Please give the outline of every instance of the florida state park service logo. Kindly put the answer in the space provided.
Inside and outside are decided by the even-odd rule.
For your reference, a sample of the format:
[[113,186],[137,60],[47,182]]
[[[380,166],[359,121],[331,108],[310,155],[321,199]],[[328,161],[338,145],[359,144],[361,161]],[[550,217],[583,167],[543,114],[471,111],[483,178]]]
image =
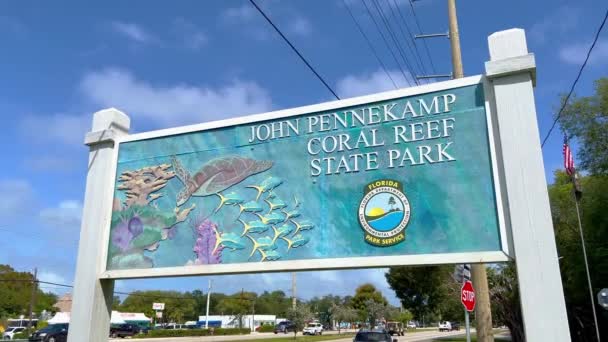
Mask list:
[[410,218],[410,205],[408,200],[403,191],[402,183],[398,181],[387,179],[382,179],[370,183],[365,186],[365,194],[360,203],[358,213],[359,222],[365,233],[365,241],[372,245],[385,247],[394,245],[405,240],[405,230]]

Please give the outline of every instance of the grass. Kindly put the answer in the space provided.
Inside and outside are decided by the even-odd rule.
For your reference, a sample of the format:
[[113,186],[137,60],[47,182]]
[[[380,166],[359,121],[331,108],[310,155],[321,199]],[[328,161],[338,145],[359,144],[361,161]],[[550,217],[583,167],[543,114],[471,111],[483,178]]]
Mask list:
[[[310,336],[302,336],[298,334],[296,341],[303,342],[308,342],[325,341],[341,339],[348,338],[352,338],[355,334],[345,333],[346,334],[336,335],[338,334],[332,335]],[[294,341],[293,334],[280,338],[266,338],[251,340],[257,342],[287,342]],[[226,342],[234,342],[242,340],[235,340],[231,341]]]
[[[464,331],[462,336],[449,336],[433,339],[433,341],[438,342],[466,342],[466,336],[464,336],[465,332]],[[498,342],[502,342],[511,341],[510,337],[498,336],[496,336],[498,333],[505,332],[505,330],[498,329],[494,329],[493,331],[495,336],[494,335],[494,340]],[[476,334],[472,332],[471,337],[471,342],[475,342],[477,341]]]

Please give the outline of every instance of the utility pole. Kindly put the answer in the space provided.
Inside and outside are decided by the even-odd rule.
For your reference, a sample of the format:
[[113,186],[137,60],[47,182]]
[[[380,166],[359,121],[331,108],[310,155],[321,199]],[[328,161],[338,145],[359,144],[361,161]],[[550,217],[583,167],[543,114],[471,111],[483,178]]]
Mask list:
[[297,299],[296,298],[296,273],[294,272],[292,272],[292,309],[295,310],[296,308]]
[[205,329],[207,329],[209,328],[208,324],[209,310],[210,302],[210,298],[212,285],[212,281],[213,280],[209,279],[208,284],[208,289],[206,305],[206,314],[205,325]]
[[[484,264],[471,264],[471,273],[476,295],[476,301],[475,314],[476,322],[477,340],[481,342],[489,342],[494,341],[492,330],[492,322],[486,268]],[[450,40],[453,71],[453,76],[455,79],[464,77],[458,25],[456,9],[456,0],[448,0],[449,36]]]
[[28,331],[32,326],[32,322],[34,306],[35,298],[37,290],[37,268],[34,268],[33,278],[32,283],[31,296],[29,308],[29,316],[28,327],[27,325]]

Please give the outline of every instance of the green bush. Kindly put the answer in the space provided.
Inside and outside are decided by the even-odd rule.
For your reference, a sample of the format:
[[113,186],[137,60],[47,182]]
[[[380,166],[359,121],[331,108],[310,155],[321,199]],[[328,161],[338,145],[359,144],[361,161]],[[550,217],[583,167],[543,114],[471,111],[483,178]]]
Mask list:
[[[146,338],[151,337],[178,337],[201,336],[211,336],[211,329],[198,329],[176,330],[165,330],[161,329],[159,330],[150,330],[147,335],[141,336]],[[226,328],[217,328],[213,330],[213,335],[241,335],[250,333],[250,329]]]
[[259,329],[258,331],[261,332],[274,332],[274,328],[276,328],[272,325],[262,325]]
[[26,329],[23,331],[19,333],[16,333],[13,337],[13,339],[28,339],[31,334],[37,329],[33,328],[29,329],[31,330]]

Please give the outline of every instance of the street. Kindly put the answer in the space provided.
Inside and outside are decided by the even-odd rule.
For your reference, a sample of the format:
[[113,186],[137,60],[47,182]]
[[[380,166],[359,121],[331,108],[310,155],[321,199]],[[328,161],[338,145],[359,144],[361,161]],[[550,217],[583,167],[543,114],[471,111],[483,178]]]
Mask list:
[[[175,342],[196,342],[219,341],[252,340],[260,339],[279,338],[292,335],[275,334],[269,333],[258,333],[256,334],[237,336],[208,336],[186,337],[159,338],[141,339],[137,339],[137,341]],[[408,332],[405,336],[395,337],[400,342],[427,341],[431,340],[434,338],[448,336],[455,336],[464,334],[464,330],[451,332],[439,332],[436,330],[425,330],[423,331]],[[338,342],[348,342],[352,341],[352,337],[342,339],[332,340]],[[326,331],[323,335],[332,335],[337,334],[337,331]],[[109,339],[113,342],[124,341],[124,339]]]

